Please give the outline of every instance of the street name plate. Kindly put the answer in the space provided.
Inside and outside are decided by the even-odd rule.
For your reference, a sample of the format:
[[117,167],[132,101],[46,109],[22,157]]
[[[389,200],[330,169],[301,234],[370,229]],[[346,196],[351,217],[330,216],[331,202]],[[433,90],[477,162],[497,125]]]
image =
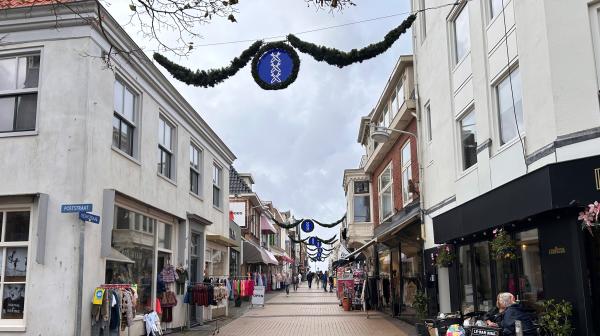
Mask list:
[[79,213],[79,217],[82,221],[86,221],[98,224],[100,223],[100,216],[94,215],[89,213],[81,212]]
[[94,209],[92,204],[64,204],[62,205],[61,206],[61,213],[71,213],[86,212],[90,212]]

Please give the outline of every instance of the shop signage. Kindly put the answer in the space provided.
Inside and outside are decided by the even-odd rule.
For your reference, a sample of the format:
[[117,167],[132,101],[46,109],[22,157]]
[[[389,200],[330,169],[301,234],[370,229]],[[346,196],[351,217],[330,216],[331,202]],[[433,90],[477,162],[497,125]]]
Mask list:
[[61,213],[69,213],[86,212],[90,212],[94,209],[92,204],[64,204],[62,205],[61,206]]
[[100,216],[84,212],[80,212],[79,215],[80,220],[90,222],[97,224],[101,223],[100,222]]
[[500,331],[499,329],[484,327],[472,327],[471,330],[471,335],[475,335],[494,336],[500,336]]
[[600,190],[600,168],[596,168],[594,171],[596,186],[596,190]]
[[553,255],[566,254],[566,248],[564,247],[560,247],[556,246],[553,248],[549,249],[549,255]]
[[230,202],[230,210],[233,214],[233,220],[238,226],[242,227],[246,227],[246,203],[244,202]]
[[260,305],[264,306],[264,302],[265,288],[264,286],[255,286],[254,289],[251,302],[252,305]]

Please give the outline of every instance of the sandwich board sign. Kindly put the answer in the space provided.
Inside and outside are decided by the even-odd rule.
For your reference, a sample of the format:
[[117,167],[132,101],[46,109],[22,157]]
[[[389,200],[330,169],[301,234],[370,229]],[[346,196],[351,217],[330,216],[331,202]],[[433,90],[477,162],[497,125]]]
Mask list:
[[255,286],[254,289],[251,301],[252,306],[259,305],[264,306],[265,286]]

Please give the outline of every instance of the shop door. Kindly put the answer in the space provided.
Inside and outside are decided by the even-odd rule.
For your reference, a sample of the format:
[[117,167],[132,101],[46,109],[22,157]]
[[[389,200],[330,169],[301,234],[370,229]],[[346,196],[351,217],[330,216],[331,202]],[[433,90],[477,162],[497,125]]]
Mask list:
[[[588,259],[588,273],[590,277],[590,282],[592,298],[591,302],[592,306],[592,316],[596,317],[600,316],[600,235],[598,231],[596,231],[594,236],[585,233],[587,237],[586,240]],[[600,335],[600,319],[596,318],[592,318],[593,324],[594,335]]]
[[[202,235],[198,234],[192,233],[191,238],[192,243],[190,257],[190,284],[201,282],[203,278],[202,262],[200,259],[200,251],[204,250],[202,245],[201,236]],[[201,322],[202,313],[201,309],[192,304],[190,306],[190,320],[191,324],[196,324]]]

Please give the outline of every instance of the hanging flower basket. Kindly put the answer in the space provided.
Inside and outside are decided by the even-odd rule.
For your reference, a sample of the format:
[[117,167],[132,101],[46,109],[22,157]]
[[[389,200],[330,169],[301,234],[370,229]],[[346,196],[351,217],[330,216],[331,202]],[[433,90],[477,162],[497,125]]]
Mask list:
[[456,257],[450,245],[442,245],[437,248],[437,252],[431,255],[433,260],[433,265],[436,265],[440,267],[450,267],[453,263]]
[[585,211],[579,213],[578,220],[582,220],[582,229],[587,229],[592,236],[594,229],[600,228],[600,223],[598,220],[600,213],[600,203],[597,201],[593,202],[595,203],[589,204]]
[[509,234],[502,228],[493,230],[494,238],[490,243],[490,247],[492,252],[493,257],[497,260],[513,260],[517,258],[517,249],[516,244]]

